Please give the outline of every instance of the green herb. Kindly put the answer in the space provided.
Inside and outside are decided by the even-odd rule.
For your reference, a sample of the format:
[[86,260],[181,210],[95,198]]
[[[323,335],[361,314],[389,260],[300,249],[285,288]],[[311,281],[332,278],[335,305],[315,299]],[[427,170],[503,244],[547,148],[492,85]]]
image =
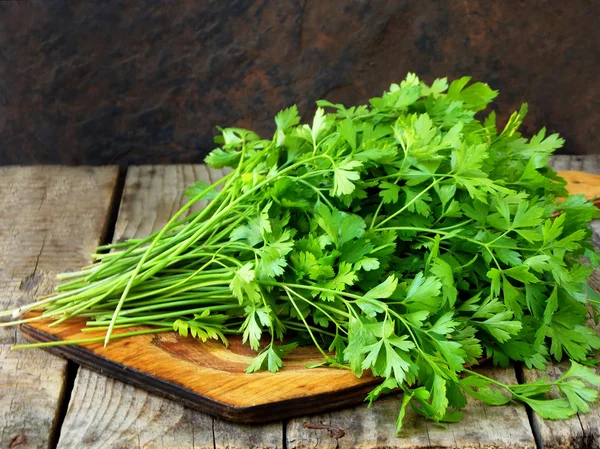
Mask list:
[[[589,223],[599,212],[581,196],[566,196],[565,183],[548,165],[550,154],[564,143],[556,134],[547,136],[544,129],[528,140],[517,131],[527,111],[526,105],[512,115],[503,130],[497,130],[494,112],[481,122],[476,113],[485,109],[497,94],[484,83],[469,84],[468,76],[451,83],[439,78],[430,87],[412,75],[366,105],[350,108],[320,100],[312,124],[301,124],[295,105],[275,116],[277,130],[269,141],[248,130],[225,128],[205,162],[215,168],[231,167],[232,171],[213,186],[199,183],[185,191],[191,199],[160,232],[148,237],[100,247],[94,264],[77,273],[65,273],[55,295],[12,312],[17,315],[29,309],[43,309],[42,318],[55,318],[57,323],[75,316],[88,317],[87,329],[106,329],[105,343],[113,337],[112,330],[144,325],[226,343],[226,334],[238,333],[258,354],[248,371],[281,369],[285,355],[298,344],[313,343],[323,355],[323,365],[352,370],[358,377],[368,370],[385,380],[368,395],[369,402],[397,387],[406,392],[397,422],[399,430],[408,404],[427,418],[445,423],[458,420],[468,395],[493,406],[521,400],[543,417],[555,420],[588,410],[598,393],[585,384],[599,385],[600,378],[584,365],[600,344],[596,331],[586,326],[589,306],[595,311],[600,299],[585,283],[599,260],[590,241]],[[467,368],[485,357],[504,367],[512,361],[542,370],[550,360],[571,359],[573,367],[558,380],[507,386]],[[190,207],[199,200],[210,200],[202,211],[188,214]]]

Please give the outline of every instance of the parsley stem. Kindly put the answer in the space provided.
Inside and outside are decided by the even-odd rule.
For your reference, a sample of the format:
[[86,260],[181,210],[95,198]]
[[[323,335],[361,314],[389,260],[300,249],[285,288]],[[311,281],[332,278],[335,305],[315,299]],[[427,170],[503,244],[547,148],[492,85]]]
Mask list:
[[[318,304],[307,299],[292,289],[287,287],[283,287],[286,291],[293,294],[311,306],[319,310],[333,322],[336,327],[343,332],[347,333],[339,324],[337,320],[335,319]],[[337,310],[336,308],[336,312],[340,312]]]
[[[172,330],[173,328],[173,323],[165,321],[147,321],[147,322],[131,324],[119,324],[115,325],[115,329],[134,329],[143,326],[166,327]],[[108,326],[86,327],[82,327],[80,331],[85,333],[102,332],[107,330]]]
[[488,246],[492,246],[496,241],[502,238],[512,230],[507,230],[499,236],[497,237],[493,240],[487,243]]
[[[290,320],[282,320],[283,324],[287,327],[288,327],[297,331],[301,331],[306,330],[306,326],[301,325],[294,321]],[[309,328],[321,334],[331,336],[329,337],[334,337],[337,335],[324,329],[314,327],[309,325]]]
[[[482,379],[489,383],[499,387],[510,392],[513,397],[518,399],[522,401],[522,402],[526,402],[526,397],[515,392],[511,389],[511,385],[509,385],[496,381],[489,377],[476,372],[465,368],[463,371],[467,373]],[[523,387],[524,384],[518,384],[519,387]]]
[[[455,233],[453,233],[443,230],[444,228],[437,229],[405,226],[397,226],[393,227],[377,228],[376,231],[411,231],[427,233],[433,233],[443,235],[449,235],[449,238],[456,238],[467,241],[488,248],[488,252],[490,247],[494,248],[509,249],[524,251],[529,249],[525,248],[521,248],[517,247],[505,246],[494,245],[492,246],[488,243],[480,241]],[[531,251],[535,251],[533,248]]]
[[346,292],[333,290],[312,285],[307,285],[288,283],[282,283],[275,281],[260,281],[260,283],[264,285],[268,285],[279,286],[283,288],[288,287],[300,288],[301,289],[317,291],[334,294],[335,295],[346,296],[355,299],[363,299],[363,297],[361,296]]
[[376,220],[382,207],[384,203],[384,199],[382,198],[374,214],[369,228],[370,230],[373,229],[374,226],[376,222]]
[[298,315],[304,324],[313,342],[319,351],[323,355],[326,360],[329,359],[329,355],[323,350],[316,340],[311,330],[311,328],[306,321],[306,320],[298,307],[289,292],[287,288],[284,288],[292,305],[295,309]]
[[[100,337],[96,337],[84,339],[64,340],[36,343],[14,345],[10,348],[13,350],[17,350],[48,347],[68,345],[75,345],[92,343],[103,342],[106,337],[102,336]],[[130,332],[114,334],[112,338],[116,339],[136,336],[141,335],[171,332],[173,331],[172,327],[165,327],[163,328],[148,329]]]
[[[188,315],[198,314],[208,310],[212,312],[215,311],[223,311],[235,309],[239,309],[242,307],[237,303],[233,304],[211,305],[185,310],[180,310],[159,314],[131,317],[132,318],[119,316],[115,323],[117,322],[128,323],[137,323],[149,320],[159,320],[167,318],[177,318]],[[112,320],[99,320],[87,323],[87,325],[98,326],[109,324]]]
[[299,177],[298,176],[295,180],[307,186],[316,192],[321,199],[331,208],[333,209],[333,205],[331,203],[327,198],[320,190],[313,185],[305,181]]
[[392,309],[390,309],[390,312],[400,320],[407,330],[412,338],[415,345],[419,352],[423,353],[423,351],[421,347],[421,340],[416,337],[411,328],[413,325],[400,314],[395,311]]
[[[398,173],[393,173],[395,174],[381,176],[371,178],[374,180],[385,180],[394,178],[398,178]],[[454,176],[446,173],[430,173],[426,175],[429,176],[433,178],[439,177],[443,177]],[[425,176],[421,173],[406,173],[406,172],[401,174],[402,177],[422,177]]]
[[206,304],[214,304],[216,299],[220,301],[227,300],[238,305],[238,301],[230,295],[227,297],[220,297],[210,296],[206,298],[164,302],[164,301],[154,304],[134,308],[122,310],[120,316],[130,315],[151,310],[175,308],[180,306]]
[[427,187],[425,188],[409,201],[400,209],[389,216],[382,221],[377,224],[374,228],[379,228],[385,223],[397,216],[403,212],[414,203],[429,190],[439,183],[443,178],[437,178]]
[[[159,240],[184,212],[187,210],[201,198],[219,185],[229,180],[232,175],[229,174],[214,183],[209,187],[205,189],[185,204],[166,224],[152,241],[133,271],[125,287],[120,300],[115,309],[111,323],[107,331],[104,343],[105,348],[109,341],[112,330],[123,304],[137,277],[144,263],[147,259]],[[205,208],[192,222],[192,223],[201,217],[211,208]],[[217,196],[222,195],[225,190],[222,190]]]

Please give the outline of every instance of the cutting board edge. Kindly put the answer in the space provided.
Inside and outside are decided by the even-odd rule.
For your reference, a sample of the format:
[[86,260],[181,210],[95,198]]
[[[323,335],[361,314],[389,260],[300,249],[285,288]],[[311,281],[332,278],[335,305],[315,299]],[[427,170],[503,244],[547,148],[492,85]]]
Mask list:
[[[341,390],[251,406],[234,406],[197,393],[179,384],[158,378],[139,370],[99,355],[81,345],[61,345],[43,348],[48,352],[68,359],[94,371],[157,395],[169,398],[186,406],[213,416],[239,423],[256,424],[265,423],[295,417],[334,410],[363,403],[366,396],[382,379],[375,378],[371,381]],[[61,340],[54,335],[46,333],[26,324],[20,324],[19,329],[28,341],[35,343]]]

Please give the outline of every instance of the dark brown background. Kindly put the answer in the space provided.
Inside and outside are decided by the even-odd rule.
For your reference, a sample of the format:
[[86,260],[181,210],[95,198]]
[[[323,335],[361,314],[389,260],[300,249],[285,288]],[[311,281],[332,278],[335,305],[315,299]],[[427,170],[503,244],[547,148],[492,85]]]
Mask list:
[[341,0],[273,1],[96,1],[0,1],[0,164],[35,163],[96,164],[138,164],[200,161],[212,145],[216,125],[252,127],[265,134],[272,130],[272,117],[280,109],[296,102],[303,113],[308,114],[318,98],[351,104],[368,100],[413,70],[428,82],[439,76],[457,77],[468,73],[502,92],[494,106],[504,118],[523,101],[528,100],[531,113],[526,123],[528,132],[543,125],[567,138],[566,153],[596,153],[600,132],[600,21],[600,1],[406,1],[345,1]]

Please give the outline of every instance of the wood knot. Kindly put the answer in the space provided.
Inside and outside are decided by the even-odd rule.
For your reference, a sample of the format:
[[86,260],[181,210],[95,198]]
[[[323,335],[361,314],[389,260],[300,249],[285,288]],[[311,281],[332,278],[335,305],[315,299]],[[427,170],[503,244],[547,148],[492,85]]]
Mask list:
[[22,431],[16,435],[10,442],[8,448],[9,449],[16,449],[22,446],[23,445],[27,444],[28,440],[26,434]]
[[24,278],[21,282],[18,288],[22,291],[29,291],[35,288],[40,282],[42,278],[42,276],[36,272],[33,272]]
[[337,439],[341,438],[345,436],[345,429],[341,427],[337,426],[328,425],[321,422],[304,422],[304,428],[311,429],[323,430],[327,430],[331,438]]

